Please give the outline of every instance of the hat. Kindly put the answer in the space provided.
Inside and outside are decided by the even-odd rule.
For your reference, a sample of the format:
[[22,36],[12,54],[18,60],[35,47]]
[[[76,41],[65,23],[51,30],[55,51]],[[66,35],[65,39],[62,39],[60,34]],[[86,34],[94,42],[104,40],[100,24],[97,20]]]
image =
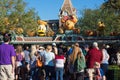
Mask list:
[[96,47],[98,47],[98,43],[97,42],[93,42],[93,46]]
[[106,45],[106,48],[110,48],[110,46],[108,45]]
[[41,49],[44,49],[44,47],[42,46],[38,47]]
[[52,43],[53,46],[56,46],[56,43]]

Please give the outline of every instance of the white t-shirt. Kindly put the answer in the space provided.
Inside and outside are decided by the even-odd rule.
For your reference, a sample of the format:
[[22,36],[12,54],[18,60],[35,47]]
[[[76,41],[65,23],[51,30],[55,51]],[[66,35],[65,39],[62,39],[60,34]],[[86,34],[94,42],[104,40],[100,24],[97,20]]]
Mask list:
[[55,54],[52,52],[46,52],[45,50],[44,57],[44,65],[50,66],[54,66],[54,64]]

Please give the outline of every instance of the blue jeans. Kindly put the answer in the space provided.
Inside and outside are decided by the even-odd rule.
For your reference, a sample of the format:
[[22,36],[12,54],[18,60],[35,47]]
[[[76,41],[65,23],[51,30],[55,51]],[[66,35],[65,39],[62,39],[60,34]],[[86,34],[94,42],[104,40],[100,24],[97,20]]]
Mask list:
[[108,64],[101,64],[101,68],[106,76],[108,69]]
[[[63,75],[64,69],[62,68],[56,68],[56,80],[64,80],[63,79]],[[60,76],[60,79],[59,78]]]

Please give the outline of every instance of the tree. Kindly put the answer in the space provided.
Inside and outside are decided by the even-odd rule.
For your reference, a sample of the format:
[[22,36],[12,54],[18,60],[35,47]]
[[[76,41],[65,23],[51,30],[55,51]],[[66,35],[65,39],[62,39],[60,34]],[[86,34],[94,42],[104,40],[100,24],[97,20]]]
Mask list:
[[83,16],[79,19],[78,23],[80,26],[81,30],[83,33],[83,35],[85,31],[88,30],[97,31],[98,26],[97,25],[98,21],[102,20],[103,21],[102,17],[101,16],[102,13],[101,12],[99,9],[93,10],[89,9],[85,9],[83,13]]
[[16,28],[20,28],[19,27],[23,29],[24,30],[24,34],[25,32],[26,34],[27,30],[36,30],[37,26],[38,26],[37,24],[37,20],[40,19],[38,15],[37,14],[34,9],[30,9],[26,10],[26,3],[22,0],[0,0],[0,12],[1,10],[0,15],[0,31],[4,31],[3,32],[12,30],[16,31]]
[[[82,31],[81,32],[85,32],[87,30],[98,31],[98,28],[97,23],[100,21],[102,21],[105,25],[104,31],[104,33],[105,31],[104,36],[109,36],[111,32],[115,32],[116,33],[117,31],[117,34],[120,34],[119,29],[120,31],[120,25],[119,27],[120,23],[120,6],[119,8],[120,2],[119,4],[120,0],[105,0],[105,1],[101,6],[100,8],[92,10],[90,9],[85,9],[83,12],[82,18],[81,16],[78,22],[78,26],[79,25]],[[85,33],[81,33],[83,34]]]
[[106,20],[109,22],[107,22],[110,27],[111,25],[110,29],[112,29],[109,31],[114,32],[118,32],[116,33],[120,34],[119,29],[120,31],[120,25],[119,27],[120,23],[120,0],[106,0],[106,2],[101,5],[101,9],[105,12],[107,12],[107,14],[111,14],[105,19],[110,19],[111,17],[111,20]]

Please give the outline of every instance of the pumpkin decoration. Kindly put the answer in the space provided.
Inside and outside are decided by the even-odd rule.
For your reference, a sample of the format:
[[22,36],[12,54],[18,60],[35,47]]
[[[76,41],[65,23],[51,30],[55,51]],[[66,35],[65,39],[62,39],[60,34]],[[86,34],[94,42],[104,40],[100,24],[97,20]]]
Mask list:
[[45,36],[46,34],[46,30],[47,22],[40,20],[38,20],[38,24],[39,24],[37,32],[38,37],[39,36]]
[[27,35],[31,37],[35,36],[35,31],[31,30],[27,30]]
[[67,21],[69,17],[67,16],[63,16],[61,19],[62,24],[63,23]]
[[49,27],[48,27],[46,32],[46,36],[51,37],[49,36],[54,36],[55,32],[54,34],[54,31],[51,31],[53,30]]
[[46,34],[46,26],[44,25],[39,25],[38,30],[37,32],[38,36],[45,36]]
[[86,30],[86,32],[85,32],[87,36],[93,36],[94,34],[95,33],[91,30]]
[[18,22],[19,22],[19,21],[18,17],[15,21]]
[[98,30],[103,30],[105,28],[105,24],[103,22],[99,21],[98,24]]
[[8,18],[4,18],[4,23],[5,25],[9,25],[10,23],[9,24],[9,19]]
[[68,30],[73,30],[75,25],[73,21],[69,20],[67,20],[65,24],[65,29]]
[[114,32],[110,32],[110,36],[117,36],[118,34],[118,32],[112,31]]
[[11,30],[15,30],[17,28],[13,25],[8,28]]
[[75,28],[74,30],[73,28],[73,32],[76,34],[79,34],[80,33],[80,29],[79,28]]
[[1,34],[5,34],[7,31],[8,30],[5,29],[1,30]]
[[46,22],[42,20],[39,20],[37,21],[38,25],[47,25],[47,22]]
[[76,24],[78,20],[76,16],[74,15],[72,15],[71,18],[72,21]]
[[22,34],[23,33],[23,29],[21,27],[17,27],[19,28],[16,28],[15,32],[17,33],[15,34]]
[[58,33],[63,34],[64,32],[65,31],[61,28],[59,28],[58,31]]
[[62,24],[62,29],[65,30],[73,30],[75,28],[75,24],[76,24],[78,20],[76,16],[74,15],[65,15],[61,16],[61,19],[60,20]]

